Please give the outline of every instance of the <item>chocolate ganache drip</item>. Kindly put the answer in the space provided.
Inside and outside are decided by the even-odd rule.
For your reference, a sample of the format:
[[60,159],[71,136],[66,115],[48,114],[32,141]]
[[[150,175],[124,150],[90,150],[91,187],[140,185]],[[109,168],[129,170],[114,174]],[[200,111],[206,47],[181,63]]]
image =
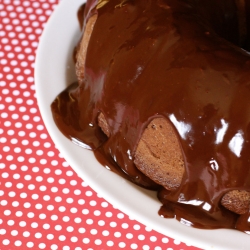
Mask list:
[[[196,0],[125,0],[95,1],[88,1],[79,16],[84,16],[82,23],[83,31],[90,16],[98,15],[88,46],[83,76],[58,96],[51,106],[55,122],[65,136],[92,149],[100,162],[124,177],[141,186],[158,190],[158,196],[163,205],[159,212],[163,217],[174,217],[188,225],[201,228],[237,228],[243,231],[250,231],[248,223],[249,214],[238,215],[224,208],[220,202],[223,195],[230,190],[241,190],[250,191],[250,77],[250,58],[248,52],[236,45],[240,44],[237,16],[232,11],[233,1],[223,5],[222,0],[218,9],[212,8],[216,1],[207,1],[203,8],[201,1]],[[166,190],[139,171],[133,162],[136,149],[143,132],[151,120],[158,117],[163,117],[170,121],[179,140],[185,163],[185,173],[179,188],[173,191]],[[110,132],[110,138],[106,137],[98,125],[97,118],[100,113],[104,113]],[[223,11],[216,30],[209,20],[214,16],[219,16],[219,11]],[[205,15],[204,7],[214,11]]]

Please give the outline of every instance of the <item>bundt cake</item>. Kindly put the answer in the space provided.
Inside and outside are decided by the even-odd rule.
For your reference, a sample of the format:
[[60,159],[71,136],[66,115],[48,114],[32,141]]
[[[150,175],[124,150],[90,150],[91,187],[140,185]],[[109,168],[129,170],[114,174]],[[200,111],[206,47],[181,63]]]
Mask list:
[[250,19],[247,14],[250,9],[250,0],[227,0],[223,1],[207,0],[89,0],[78,13],[83,32],[83,36],[76,48],[76,73],[78,82],[71,85],[57,97],[51,106],[55,122],[64,135],[91,148],[101,163],[131,181],[146,188],[157,190],[159,200],[163,203],[158,213],[165,217],[174,217],[186,224],[201,228],[234,228],[246,232],[250,231],[249,219],[250,189],[250,55],[248,51],[250,43]]

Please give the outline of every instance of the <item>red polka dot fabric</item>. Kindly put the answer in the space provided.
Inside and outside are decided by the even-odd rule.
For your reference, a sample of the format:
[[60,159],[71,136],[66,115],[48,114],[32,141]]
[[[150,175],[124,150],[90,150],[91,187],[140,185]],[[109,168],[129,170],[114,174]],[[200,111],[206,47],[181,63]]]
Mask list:
[[34,66],[36,51],[44,26],[55,7],[59,3],[58,0],[0,0],[0,7],[0,107],[0,188],[0,250],[26,249],[81,250],[103,249],[182,250],[193,250],[197,248],[185,244],[154,231],[115,208],[96,193],[74,172],[57,149],[48,134],[41,118],[37,104],[34,81]]

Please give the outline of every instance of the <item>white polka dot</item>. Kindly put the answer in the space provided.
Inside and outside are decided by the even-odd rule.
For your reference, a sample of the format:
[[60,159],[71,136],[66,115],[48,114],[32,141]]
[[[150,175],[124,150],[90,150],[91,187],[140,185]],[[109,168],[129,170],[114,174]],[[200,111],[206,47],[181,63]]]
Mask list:
[[126,238],[131,239],[133,238],[133,234],[129,233],[127,235],[126,233]]
[[26,159],[22,156],[19,156],[18,158],[18,162],[22,162]]
[[86,232],[85,228],[79,228],[78,231],[80,233],[85,233]]
[[55,193],[56,191],[57,193],[58,189],[57,187],[53,187],[52,186],[51,191]]
[[[53,157],[54,156],[54,152],[52,151],[50,151],[46,154],[50,157]],[[55,172],[55,174],[59,175],[63,172],[59,169],[57,169]]]
[[125,248],[126,246],[127,245],[123,242],[121,242],[118,244],[120,248]]
[[[69,165],[67,162],[63,162],[63,166],[66,167],[70,166]],[[86,183],[86,188],[88,186]]]
[[12,144],[17,144],[18,142],[19,141],[15,138],[11,139],[11,141]]
[[105,225],[105,221],[101,220],[99,220],[98,223],[99,226],[104,226]]
[[30,232],[26,231],[24,232],[23,233],[24,238],[25,237],[29,237],[30,236]]
[[121,237],[121,233],[120,232],[116,232],[115,231],[114,236],[117,238]]
[[51,218],[51,220],[56,221],[54,220],[58,220],[58,216],[56,215],[52,215]]
[[113,241],[107,241],[107,246],[111,247],[115,244],[114,243]]
[[26,222],[24,221],[20,221],[19,224],[21,227],[25,227],[26,226]]
[[[25,132],[24,131],[20,131],[19,130],[18,135],[22,137],[25,136]],[[17,123],[15,124],[19,124],[21,123]]]
[[6,181],[5,186],[8,188],[12,187],[12,183],[11,182],[7,182]]
[[42,236],[42,234],[38,232],[36,233],[35,234],[36,239],[37,238],[41,238]]
[[[95,201],[94,200],[90,201],[90,204],[91,206],[96,206],[97,205],[97,202]],[[111,215],[110,215],[110,212],[108,212],[106,214],[107,217],[111,217],[112,216],[112,212]],[[107,214],[108,214],[108,215]],[[110,216],[109,216],[110,215]]]
[[8,220],[7,223],[9,226],[13,226],[15,224],[14,220]]
[[162,250],[162,248],[158,246],[157,247],[156,245],[155,250]]
[[59,179],[58,183],[59,181],[59,184],[65,184],[66,182],[66,180],[64,179]]
[[[10,64],[13,66],[15,66],[19,63],[15,60],[11,60]],[[13,40],[13,42],[12,40],[13,44],[17,44],[18,42],[18,40]],[[15,41],[17,42],[14,42]],[[11,85],[11,87],[12,87],[12,86]]]
[[43,228],[47,230],[48,229],[50,228],[50,225],[46,223],[43,225]]
[[27,217],[32,218],[34,217],[34,213],[33,212],[29,212],[27,215]]
[[18,247],[22,245],[22,242],[19,240],[18,240],[14,242],[15,246],[19,246]]
[[44,142],[44,147],[48,148],[52,145],[48,142],[46,142],[45,144]]
[[43,199],[46,201],[50,200],[50,196],[49,195],[45,195],[44,197],[43,195]]
[[101,212],[99,210],[95,210],[94,213],[95,216],[100,216],[101,214]]
[[108,232],[110,231],[104,230],[102,233],[103,236],[109,236],[110,233]]
[[41,243],[39,245],[40,250],[41,249],[45,249],[46,245],[47,244]]
[[175,245],[180,245],[182,243],[180,241],[175,239],[174,242]]
[[34,243],[32,242],[28,242],[27,245],[27,247],[32,248],[34,245]]
[[[45,186],[41,186],[38,188],[42,191],[48,190],[47,189],[47,187]],[[39,180],[38,179],[37,181],[38,178],[38,177],[42,177],[41,178],[43,177],[39,176],[37,176],[36,178],[37,182],[38,181],[40,181],[40,178],[39,179]]]
[[68,203],[73,203],[74,200],[71,198],[67,198],[66,201]]
[[77,208],[73,207],[75,208],[71,208],[70,211],[72,213],[77,213]]
[[126,229],[130,226],[126,223],[123,223],[122,226],[122,228]]
[[56,197],[55,198],[56,203],[57,202],[61,202],[62,200],[62,198],[58,196]]
[[15,132],[14,130],[8,130],[7,134],[11,136],[13,136]]
[[27,194],[25,193],[21,193],[20,196],[21,198],[25,199],[27,196]]
[[157,238],[155,236],[151,236],[150,239],[150,241],[155,242],[157,241]]
[[[70,183],[70,185],[74,186],[77,185],[77,181],[75,180],[71,180]],[[86,194],[88,196],[92,196],[92,192],[91,191],[87,191]]]
[[67,216],[64,216],[63,219],[64,222],[67,222],[71,219]]
[[2,241],[3,245],[9,245],[10,241],[7,239],[5,239]]
[[96,239],[95,242],[96,245],[101,245],[102,243],[102,241],[100,239]]
[[62,226],[60,225],[56,225],[55,228],[55,230],[60,231],[62,228]]
[[74,219],[75,223],[81,223],[82,219],[78,217],[77,217]]
[[112,222],[111,221],[110,226],[114,228],[115,226],[116,228],[117,224],[116,222]]
[[23,212],[21,211],[17,211],[16,214],[17,217],[21,217],[23,214]]
[[53,205],[49,205],[48,204],[47,209],[50,211],[54,210],[54,206]]
[[[8,114],[6,113],[2,113],[1,116],[3,118],[7,118],[8,116]],[[6,127],[6,124],[5,125]]]
[[33,125],[29,123],[27,124],[26,125],[27,130],[28,129],[32,129],[33,127]]
[[11,233],[12,236],[17,236],[18,235],[18,231],[16,230],[12,230]]
[[153,230],[151,228],[147,227],[145,227],[145,229],[147,232],[151,232]]
[[6,138],[2,137],[1,136],[0,141],[2,143],[4,143],[8,140]]
[[92,194],[92,191],[88,191],[84,194],[86,194],[86,196],[92,196],[93,192]]
[[28,202],[24,203],[24,205],[25,208],[30,208],[31,206],[32,205]]
[[32,178],[32,176],[30,175],[25,175],[24,178],[26,180],[31,180]]
[[47,134],[42,134],[40,135],[41,139],[46,139],[48,137]]
[[163,239],[162,237],[162,242],[166,244],[167,243],[169,242],[169,239],[165,237]]
[[35,205],[36,209],[42,209],[43,205],[42,207],[42,204],[39,204],[39,203]]
[[9,176],[10,175],[6,172],[5,172],[3,173],[2,174],[2,178],[8,178]]
[[0,235],[2,235],[6,234],[6,230],[4,229],[0,229]]
[[66,237],[64,235],[60,235],[59,238],[60,241],[65,241],[66,239]]
[[83,241],[84,244],[87,244],[91,241],[87,238],[84,238]]
[[11,191],[11,193],[10,191],[8,195],[11,197],[15,197],[16,193],[13,191]]
[[24,165],[24,166],[21,167],[22,172],[23,171],[27,171],[28,169],[28,167]]
[[69,189],[67,188],[65,188],[61,191],[65,194],[68,194],[69,193]]
[[42,159],[41,158],[40,163],[44,165],[45,163],[46,165],[47,161],[46,159]]
[[[131,249],[137,249],[138,247],[138,245],[134,243],[132,244],[131,245]],[[156,249],[155,248],[155,250],[156,250]]]
[[86,222],[88,225],[92,225],[93,224],[93,220],[91,219],[87,219]]
[[36,154],[40,156],[43,155],[43,151],[42,150],[38,150],[37,149]]
[[71,226],[70,226],[65,229],[69,232],[73,232],[74,230],[75,229]]
[[92,235],[96,235],[98,232],[96,229],[92,229],[90,232]]
[[54,237],[54,235],[52,234],[48,234],[47,237],[47,239],[52,240]]
[[81,199],[79,199],[78,202],[78,204],[82,205],[85,204],[85,200]]
[[78,240],[78,238],[74,236],[75,237],[71,237],[71,241],[73,242],[77,242]]
[[103,202],[102,201],[101,206],[105,208],[108,207],[108,203],[107,202]]
[[81,191],[77,189],[78,190],[74,190],[74,194],[76,195],[80,195],[81,193]]
[[12,204],[13,207],[18,207],[19,206],[19,202],[17,201],[13,201]]
[[136,230],[140,230],[140,225],[137,224],[132,227]]
[[124,218],[124,214],[123,213],[119,213],[118,215],[117,213],[117,218],[122,219]]
[[88,209],[84,209],[83,208],[82,213],[85,215],[89,214],[89,210]]
[[5,121],[4,124],[4,126],[8,127],[11,126],[11,122],[9,121]]

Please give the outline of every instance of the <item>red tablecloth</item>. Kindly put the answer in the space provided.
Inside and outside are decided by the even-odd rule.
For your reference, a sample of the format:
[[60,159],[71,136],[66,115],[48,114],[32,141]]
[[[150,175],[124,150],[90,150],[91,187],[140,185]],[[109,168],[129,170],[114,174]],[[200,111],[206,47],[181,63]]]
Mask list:
[[35,54],[44,25],[58,3],[58,0],[0,0],[0,7],[0,63],[0,191],[0,249],[61,249],[65,250],[72,249],[78,250],[83,249],[141,249],[146,250],[153,249],[157,250],[164,249],[170,250],[175,249],[181,249],[194,250],[195,248],[156,232],[134,220],[115,208],[92,190],[71,168],[58,151],[49,136],[41,118],[37,104],[34,81],[34,70]]

